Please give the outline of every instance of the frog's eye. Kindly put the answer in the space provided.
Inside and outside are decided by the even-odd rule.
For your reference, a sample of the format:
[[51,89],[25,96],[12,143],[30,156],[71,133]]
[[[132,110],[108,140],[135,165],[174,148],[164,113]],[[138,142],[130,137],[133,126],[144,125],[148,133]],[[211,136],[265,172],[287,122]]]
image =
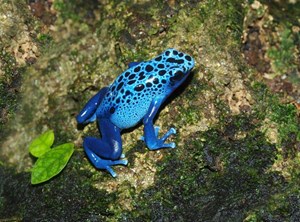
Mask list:
[[171,77],[170,80],[171,83],[174,83],[181,80],[185,75],[182,71],[178,71],[174,74],[175,75]]

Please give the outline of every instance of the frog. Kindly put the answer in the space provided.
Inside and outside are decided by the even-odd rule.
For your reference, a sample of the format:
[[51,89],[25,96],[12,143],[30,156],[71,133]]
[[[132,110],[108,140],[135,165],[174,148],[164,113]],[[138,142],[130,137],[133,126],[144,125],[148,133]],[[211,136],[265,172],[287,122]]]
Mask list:
[[129,63],[128,68],[115,79],[112,84],[101,89],[89,100],[76,117],[77,123],[84,126],[97,120],[97,124],[102,138],[88,137],[83,137],[83,148],[88,158],[95,168],[108,171],[112,177],[116,177],[117,175],[111,166],[118,165],[127,165],[128,161],[123,153],[121,133],[124,129],[132,128],[142,122],[144,126],[144,134],[140,139],[144,141],[149,150],[153,151],[164,148],[175,148],[175,142],[165,142],[171,135],[176,134],[176,130],[172,127],[159,139],[159,127],[153,124],[154,120],[160,109],[166,100],[187,78],[194,67],[195,63],[194,59],[189,55],[173,48],[169,48],[151,60],[138,62],[133,62]]

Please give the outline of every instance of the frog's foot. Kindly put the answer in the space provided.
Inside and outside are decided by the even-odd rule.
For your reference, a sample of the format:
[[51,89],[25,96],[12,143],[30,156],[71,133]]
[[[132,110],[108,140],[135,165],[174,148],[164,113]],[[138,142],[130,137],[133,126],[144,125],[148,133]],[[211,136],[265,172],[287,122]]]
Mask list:
[[145,141],[147,145],[150,150],[156,150],[162,148],[175,148],[176,146],[174,142],[168,143],[164,143],[170,135],[175,134],[176,134],[176,130],[174,128],[170,128],[170,130],[166,133],[159,139],[158,136],[158,132],[159,134],[160,127],[156,126],[154,128],[154,132],[155,136],[153,136],[146,131],[145,132],[145,137],[142,137],[141,140]]
[[86,153],[88,157],[94,166],[98,169],[102,169],[107,170],[114,178],[117,175],[110,166],[117,165],[127,165],[128,161],[126,159],[122,159],[126,156],[123,154],[121,154],[122,151],[120,143],[115,142],[115,147],[113,147],[113,144],[109,144],[104,141],[106,140],[89,137],[85,137],[84,140],[83,146]]
[[98,156],[94,153],[88,149],[85,149],[87,155],[94,166],[98,169],[102,169],[106,170],[110,173],[112,177],[116,177],[117,175],[111,167],[111,166],[118,165],[126,165],[128,164],[128,160],[127,159],[111,160],[103,159]]

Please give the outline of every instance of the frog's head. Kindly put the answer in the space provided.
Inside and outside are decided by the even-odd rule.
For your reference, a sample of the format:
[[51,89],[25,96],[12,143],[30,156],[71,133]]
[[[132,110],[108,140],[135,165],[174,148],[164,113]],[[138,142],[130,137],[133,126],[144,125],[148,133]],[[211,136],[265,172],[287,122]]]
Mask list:
[[190,56],[175,49],[167,49],[163,54],[164,60],[165,58],[165,63],[167,67],[167,71],[169,83],[172,88],[175,88],[181,84],[187,77],[194,66],[195,64],[194,59]]

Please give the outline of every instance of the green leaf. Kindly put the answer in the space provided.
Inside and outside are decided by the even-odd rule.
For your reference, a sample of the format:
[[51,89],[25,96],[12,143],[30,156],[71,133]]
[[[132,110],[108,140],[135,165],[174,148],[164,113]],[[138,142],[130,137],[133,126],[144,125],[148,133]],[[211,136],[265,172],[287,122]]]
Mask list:
[[50,150],[40,157],[38,159],[32,169],[31,180],[31,184],[36,184],[44,182],[50,179],[55,176],[61,172],[68,162],[73,153],[74,149],[74,144],[72,143],[65,143]]
[[44,154],[52,148],[49,147],[51,147],[54,141],[54,134],[52,130],[48,130],[32,141],[29,147],[29,151],[33,156],[38,157],[42,156]]

